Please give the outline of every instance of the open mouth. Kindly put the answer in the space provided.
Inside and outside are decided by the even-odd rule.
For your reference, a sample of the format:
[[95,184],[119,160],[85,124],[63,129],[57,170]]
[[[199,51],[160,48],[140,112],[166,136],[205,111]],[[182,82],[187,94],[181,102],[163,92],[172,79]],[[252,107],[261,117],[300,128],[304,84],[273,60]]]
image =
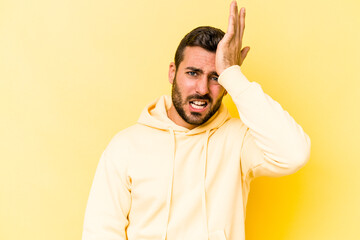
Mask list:
[[195,109],[197,110],[201,110],[205,108],[207,108],[205,107],[209,104],[205,101],[201,100],[192,100],[194,101],[190,101],[190,106]]

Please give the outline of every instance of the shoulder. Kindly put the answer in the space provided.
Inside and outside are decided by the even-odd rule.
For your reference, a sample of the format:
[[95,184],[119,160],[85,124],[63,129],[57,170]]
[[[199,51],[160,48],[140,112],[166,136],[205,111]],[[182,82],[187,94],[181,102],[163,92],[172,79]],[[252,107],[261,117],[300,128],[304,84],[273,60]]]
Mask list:
[[247,128],[243,122],[238,118],[230,118],[229,120],[225,122],[223,126],[221,127],[223,130],[232,132],[238,130],[243,130]]
[[115,134],[108,143],[103,153],[103,155],[109,158],[117,159],[122,156],[127,155],[128,155],[135,150],[132,149],[134,148],[132,143],[137,135],[138,135],[137,124],[135,124],[120,131]]
[[111,150],[118,149],[129,149],[139,137],[143,131],[145,127],[140,124],[135,124],[122,130],[116,133],[112,138],[109,143],[107,147],[107,149],[113,149]]
[[236,141],[237,142],[242,141],[243,137],[244,138],[248,128],[239,118],[231,118],[225,122],[221,127],[217,129],[214,135],[221,138],[232,139],[232,141]]

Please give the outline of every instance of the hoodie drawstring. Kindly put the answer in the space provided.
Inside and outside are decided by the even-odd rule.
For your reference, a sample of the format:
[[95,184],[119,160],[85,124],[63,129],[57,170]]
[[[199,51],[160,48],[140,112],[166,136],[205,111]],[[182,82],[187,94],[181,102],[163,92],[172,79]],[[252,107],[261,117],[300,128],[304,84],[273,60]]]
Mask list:
[[[206,231],[206,238],[204,239],[208,239],[209,235],[208,230],[207,211],[206,204],[206,189],[205,185],[206,173],[207,162],[208,152],[208,143],[210,134],[210,130],[211,129],[207,130],[205,135],[203,144],[204,148],[203,153],[201,158],[202,174],[201,188],[202,192],[201,191],[202,205],[202,213],[203,223],[205,227]],[[167,215],[166,219],[165,230],[162,237],[162,240],[165,240],[167,235],[167,230],[170,217],[171,199],[172,198],[174,174],[175,163],[176,147],[176,140],[174,131],[171,127],[169,130],[171,137],[171,142],[173,150],[172,159],[170,162],[170,166],[171,172],[169,186],[166,203],[167,207]]]
[[208,143],[210,132],[210,130],[207,130],[205,135],[204,142],[204,151],[202,159],[202,168],[203,166],[202,173],[202,212],[203,220],[206,231],[206,238],[204,239],[208,239],[209,238],[208,229],[207,212],[206,203],[206,189],[205,185],[206,173],[207,161],[208,147]]
[[167,206],[167,215],[166,219],[165,230],[162,237],[162,240],[165,240],[166,238],[168,225],[170,217],[171,200],[172,194],[173,184],[174,174],[175,162],[176,146],[176,142],[174,130],[171,128],[168,130],[170,131],[172,148],[173,148],[170,164],[171,173],[170,178],[169,187],[166,204]]

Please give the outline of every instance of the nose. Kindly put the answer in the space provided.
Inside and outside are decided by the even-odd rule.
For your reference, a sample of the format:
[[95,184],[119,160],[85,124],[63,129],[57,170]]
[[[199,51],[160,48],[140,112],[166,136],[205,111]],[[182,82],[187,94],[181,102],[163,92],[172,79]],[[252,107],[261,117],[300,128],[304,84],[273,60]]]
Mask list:
[[201,78],[197,79],[196,86],[196,92],[201,95],[205,95],[205,94],[209,93],[209,91],[208,80],[206,76],[202,76]]

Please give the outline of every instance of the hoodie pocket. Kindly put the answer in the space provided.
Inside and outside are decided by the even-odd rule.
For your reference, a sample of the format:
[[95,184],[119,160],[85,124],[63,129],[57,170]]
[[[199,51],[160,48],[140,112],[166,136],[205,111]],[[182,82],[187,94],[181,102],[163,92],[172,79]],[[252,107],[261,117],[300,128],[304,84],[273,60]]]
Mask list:
[[226,236],[225,235],[224,230],[217,230],[219,231],[211,232],[209,235],[209,240],[226,240]]

